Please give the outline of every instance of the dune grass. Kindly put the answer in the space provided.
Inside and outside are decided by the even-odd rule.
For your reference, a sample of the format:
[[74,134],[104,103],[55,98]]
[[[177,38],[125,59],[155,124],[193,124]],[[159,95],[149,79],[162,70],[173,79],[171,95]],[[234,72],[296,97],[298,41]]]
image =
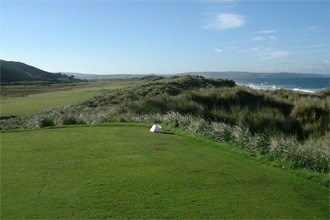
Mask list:
[[[6,86],[6,88],[1,88],[6,91],[1,97],[0,102],[1,106],[0,111],[0,116],[7,116],[11,115],[18,116],[30,115],[45,110],[60,106],[75,104],[88,99],[94,96],[102,94],[102,92],[125,87],[130,86],[133,80],[109,80],[100,82],[98,81],[81,84],[72,84],[72,89],[69,88],[69,84],[57,85],[53,86],[49,85],[49,89],[43,88],[48,86],[31,85],[17,86]],[[38,87],[42,87],[42,89]]]
[[116,124],[116,126],[89,126],[42,129],[31,131],[1,133],[1,219],[18,218],[168,218],[319,218],[329,219],[328,189],[279,169],[264,165],[229,151],[227,147],[207,140],[176,133],[172,134],[156,134],[148,132],[148,127],[134,125]]

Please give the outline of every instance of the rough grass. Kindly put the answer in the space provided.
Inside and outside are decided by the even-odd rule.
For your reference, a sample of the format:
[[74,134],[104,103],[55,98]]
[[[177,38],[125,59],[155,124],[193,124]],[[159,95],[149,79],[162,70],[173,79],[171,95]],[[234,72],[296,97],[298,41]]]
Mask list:
[[228,146],[201,139],[179,134],[154,134],[149,132],[147,127],[127,126],[118,126],[84,127],[71,127],[18,132],[1,133],[1,219],[16,218],[166,218],[319,218],[329,219],[328,199],[329,189],[276,168],[263,165],[227,150]]

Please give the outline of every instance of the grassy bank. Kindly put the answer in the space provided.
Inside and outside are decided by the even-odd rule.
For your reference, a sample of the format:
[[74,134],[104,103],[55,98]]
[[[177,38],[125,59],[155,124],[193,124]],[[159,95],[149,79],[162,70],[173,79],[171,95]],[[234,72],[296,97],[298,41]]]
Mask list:
[[1,133],[1,218],[167,218],[329,218],[328,205],[328,189],[278,169],[263,165],[227,150],[229,146],[220,145],[214,142],[177,134],[153,134],[148,131],[148,127],[126,126],[80,127],[73,127],[49,129],[41,129],[33,131]]

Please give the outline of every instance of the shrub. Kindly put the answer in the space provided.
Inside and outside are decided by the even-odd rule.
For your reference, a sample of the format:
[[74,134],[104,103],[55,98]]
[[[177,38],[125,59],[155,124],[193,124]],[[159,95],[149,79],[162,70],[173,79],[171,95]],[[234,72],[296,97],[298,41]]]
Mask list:
[[54,119],[48,118],[43,118],[40,122],[39,126],[42,128],[43,127],[50,127],[55,126],[55,124],[53,120]]
[[71,116],[67,117],[66,116],[63,120],[62,124],[65,125],[72,125],[85,124],[84,121],[76,119],[75,117]]

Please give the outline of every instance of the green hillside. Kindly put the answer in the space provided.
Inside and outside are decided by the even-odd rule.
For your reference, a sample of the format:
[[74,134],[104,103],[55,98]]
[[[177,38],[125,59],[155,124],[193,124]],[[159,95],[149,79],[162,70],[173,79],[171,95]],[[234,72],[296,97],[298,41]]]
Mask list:
[[150,127],[118,124],[115,126],[106,126],[72,127],[53,129],[41,129],[33,131],[1,133],[1,219],[33,219],[40,218],[44,219],[105,218],[132,218],[136,219],[147,218],[158,219],[167,218],[176,219],[180,218],[219,219],[225,218],[274,219],[329,219],[328,201],[329,189],[276,168],[261,164],[231,151],[229,145],[222,145],[203,139],[181,134],[174,130],[174,134],[155,134],[148,131]]
[[1,74],[1,83],[8,82],[30,81],[52,81],[67,80],[71,80],[71,78],[67,75],[59,73],[51,73],[37,68],[20,62],[8,61],[0,60]]

